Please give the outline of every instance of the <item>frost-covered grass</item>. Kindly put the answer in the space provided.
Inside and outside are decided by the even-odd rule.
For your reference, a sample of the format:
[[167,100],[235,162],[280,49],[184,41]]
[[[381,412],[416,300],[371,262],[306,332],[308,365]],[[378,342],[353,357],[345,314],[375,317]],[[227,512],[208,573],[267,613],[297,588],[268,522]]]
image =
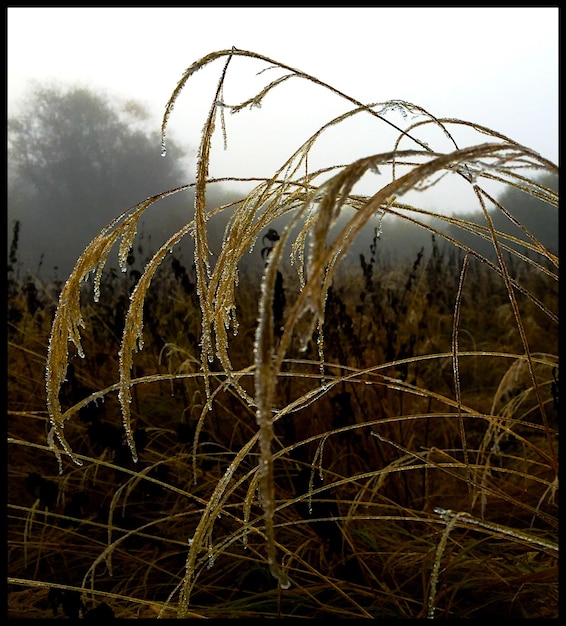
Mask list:
[[[168,103],[162,129],[164,139],[173,106],[196,71],[224,62],[199,146],[193,219],[160,247],[140,275],[115,276],[104,271],[108,253],[115,246],[127,271],[141,215],[174,189],[144,201],[123,214],[92,240],[61,290],[51,326],[46,364],[42,352],[49,316],[25,302],[23,286],[13,285],[10,361],[10,611],[41,617],[48,587],[56,604],[79,592],[86,611],[104,601],[120,617],[470,617],[474,616],[555,617],[557,613],[557,258],[523,228],[523,239],[495,230],[489,209],[514,214],[485,189],[485,183],[514,186],[557,207],[558,195],[539,180],[558,169],[541,156],[490,129],[460,120],[437,119],[414,104],[398,101],[368,106],[301,72],[255,53],[234,49],[210,54],[188,68]],[[310,136],[270,179],[260,179],[240,201],[211,209],[207,204],[212,139],[225,114],[258,104],[285,81],[299,76],[347,102],[349,109]],[[398,133],[388,152],[374,152],[365,144],[358,160],[311,172],[308,158],[325,132],[357,114]],[[407,191],[420,189],[430,197],[442,175],[466,180],[478,204],[478,220],[447,216],[398,201]],[[281,72],[256,95],[232,107],[223,85],[236,56],[263,62]],[[431,234],[432,246],[411,260],[387,261],[379,256],[380,242],[392,217],[410,222]],[[209,255],[210,223],[222,213],[231,213],[218,257]],[[456,236],[459,231],[492,242],[493,253],[485,256]],[[355,261],[344,259],[356,240],[373,231],[370,249]],[[193,268],[175,256],[176,247],[189,236],[194,242]],[[356,184],[368,173],[380,173],[373,196],[358,194]],[[243,269],[251,248],[263,275],[258,285]],[[451,149],[437,151],[420,133],[435,128]],[[460,126],[477,134],[478,142],[460,147],[452,136]],[[389,118],[401,110],[409,117],[403,128]],[[39,372],[45,366],[45,391],[37,389]]]

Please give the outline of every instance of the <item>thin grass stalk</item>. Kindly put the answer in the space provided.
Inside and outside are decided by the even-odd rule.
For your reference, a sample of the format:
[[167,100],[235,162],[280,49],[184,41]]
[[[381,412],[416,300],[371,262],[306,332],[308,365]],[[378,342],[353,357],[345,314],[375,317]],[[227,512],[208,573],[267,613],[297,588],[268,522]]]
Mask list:
[[[471,479],[471,471],[469,467],[469,458],[467,440],[462,412],[462,405],[458,351],[459,351],[458,340],[462,295],[462,291],[470,256],[466,254],[463,260],[454,308],[452,335],[453,371],[455,394],[458,407],[458,421],[464,461],[468,478]],[[471,505],[471,481],[468,480],[468,489]]]
[[213,101],[202,133],[202,137],[198,152],[195,192],[195,263],[197,279],[197,293],[201,304],[202,320],[202,336],[201,340],[202,360],[207,400],[210,394],[209,381],[209,362],[213,360],[213,356],[210,332],[212,324],[212,305],[209,292],[208,283],[210,269],[208,259],[210,252],[207,240],[206,217],[206,194],[212,135],[215,127],[215,120],[225,77],[232,55],[228,55],[217,88],[216,95]]
[[276,273],[273,268],[277,267],[285,239],[285,234],[279,241],[270,254],[262,283],[262,290],[259,307],[259,318],[254,346],[255,368],[256,413],[259,430],[260,457],[259,462],[259,478],[260,500],[264,512],[267,558],[270,571],[284,590],[290,587],[290,581],[279,565],[277,559],[274,532],[274,507],[275,491],[273,479],[273,458],[271,448],[273,437],[273,413],[274,397],[277,373],[274,369],[274,324],[271,304],[275,286]]
[[452,516],[446,516],[444,509],[435,508],[435,512],[441,514],[445,522],[445,526],[438,544],[430,580],[429,594],[426,608],[427,618],[434,619],[434,614],[436,609],[435,604],[437,592],[437,587],[441,561],[447,544],[450,533],[457,523],[458,519],[458,513]]

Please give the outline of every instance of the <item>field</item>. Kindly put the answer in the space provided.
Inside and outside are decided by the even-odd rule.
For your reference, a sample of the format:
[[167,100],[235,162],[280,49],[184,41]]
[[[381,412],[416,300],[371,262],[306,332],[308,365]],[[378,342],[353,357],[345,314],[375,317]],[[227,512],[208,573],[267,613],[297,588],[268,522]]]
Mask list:
[[[520,239],[495,229],[486,205],[513,214],[485,192],[481,181],[495,179],[557,207],[557,194],[537,181],[537,175],[558,170],[538,155],[493,133],[488,142],[437,154],[421,141],[416,149],[374,154],[327,172],[309,172],[305,161],[322,128],[275,174],[233,205],[210,209],[206,204],[208,158],[220,97],[215,98],[205,125],[197,163],[195,218],[136,269],[145,252],[135,239],[137,220],[164,193],[127,211],[92,240],[66,283],[46,286],[17,276],[17,246],[12,246],[8,288],[8,617],[48,617],[357,618],[557,618],[558,612],[558,257],[524,229]],[[395,199],[407,189],[425,185],[440,171],[466,178],[478,199],[477,222],[431,214]],[[410,258],[380,253],[388,217],[414,221],[431,242]],[[236,49],[210,55],[194,64],[174,92],[163,125],[191,73],[224,57],[219,93],[232,56],[263,57]],[[220,255],[208,256],[208,223],[222,212],[231,212]],[[354,185],[368,170],[379,168],[393,173],[371,198],[355,194]],[[188,260],[174,248],[187,234],[194,242],[194,259]],[[124,273],[104,265],[111,246],[117,246]],[[463,238],[466,233],[491,244],[492,253],[480,253]],[[369,244],[358,254],[343,256],[362,235]],[[418,136],[419,122],[400,132],[400,140]],[[251,101],[256,104],[279,83],[275,80]],[[418,113],[446,131],[450,123]],[[355,112],[368,110],[348,97]]]

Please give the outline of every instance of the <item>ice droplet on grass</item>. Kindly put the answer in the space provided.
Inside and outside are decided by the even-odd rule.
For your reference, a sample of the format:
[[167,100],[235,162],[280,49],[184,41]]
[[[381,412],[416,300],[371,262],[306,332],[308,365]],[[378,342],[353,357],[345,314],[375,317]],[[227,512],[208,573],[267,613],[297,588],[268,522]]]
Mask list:
[[215,563],[216,555],[213,550],[212,547],[209,547],[209,552],[207,565],[207,569],[211,569]]
[[289,589],[291,585],[291,581],[290,580],[285,574],[281,573],[279,577],[278,576],[279,586],[283,589]]

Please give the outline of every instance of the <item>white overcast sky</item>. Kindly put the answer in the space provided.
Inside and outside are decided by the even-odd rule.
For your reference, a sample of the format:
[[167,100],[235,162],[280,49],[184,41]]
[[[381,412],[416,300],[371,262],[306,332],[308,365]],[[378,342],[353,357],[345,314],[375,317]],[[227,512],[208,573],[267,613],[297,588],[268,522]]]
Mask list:
[[[8,114],[13,115],[30,80],[76,84],[108,95],[137,100],[152,110],[157,131],[166,101],[186,68],[202,56],[214,51],[235,47],[259,53],[313,75],[364,103],[402,100],[413,102],[438,117],[451,117],[476,122],[494,129],[558,162],[558,8],[420,7],[258,7],[9,7],[7,11],[7,82]],[[338,111],[336,99],[298,80],[295,85],[283,86],[266,99],[261,110],[228,117],[228,139],[234,138],[243,152],[223,153],[221,143],[213,157],[212,175],[270,175],[314,131]],[[219,61],[198,73],[183,91],[171,117],[169,133],[184,145],[196,148],[211,96],[206,89],[215,87],[224,61]],[[337,149],[335,164],[391,148],[380,144],[377,135],[354,128],[349,139],[328,143],[328,150]],[[265,75],[255,76],[262,67],[241,58],[231,64],[235,82],[226,84],[225,100],[234,104],[240,95],[254,95],[244,88],[249,77],[255,85],[265,84]],[[244,136],[237,128],[251,119]]]

